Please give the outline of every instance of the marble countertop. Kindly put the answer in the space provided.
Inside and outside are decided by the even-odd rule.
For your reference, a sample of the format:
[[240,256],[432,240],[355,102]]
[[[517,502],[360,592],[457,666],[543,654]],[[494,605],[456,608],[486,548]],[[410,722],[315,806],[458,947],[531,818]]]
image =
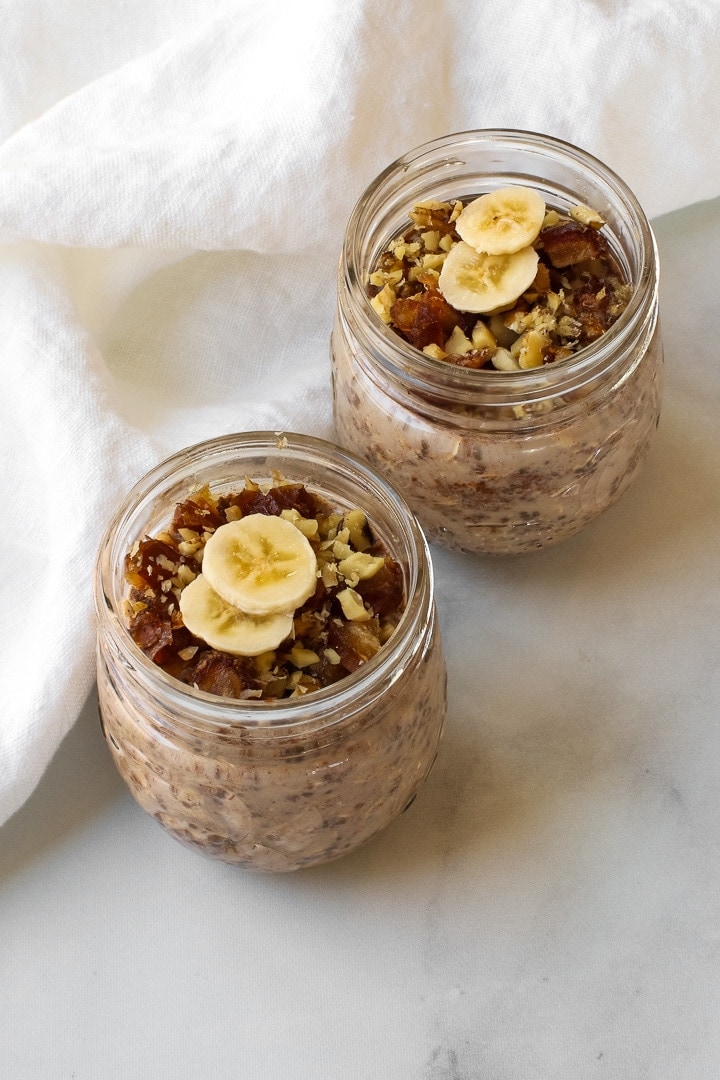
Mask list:
[[720,1073],[720,342],[717,313],[720,260],[720,201],[689,208],[655,222],[662,262],[662,315],[666,355],[666,402],[654,449],[636,487],[596,524],[560,547],[528,558],[492,561],[433,550],[450,682],[449,722],[436,766],[412,808],[374,841],[337,864],[288,876],[262,877],[210,862],[176,843],[137,808],[116,774],[101,738],[93,697],[30,801],[0,832],[0,1075],[11,1080],[428,1080],[716,1080]]

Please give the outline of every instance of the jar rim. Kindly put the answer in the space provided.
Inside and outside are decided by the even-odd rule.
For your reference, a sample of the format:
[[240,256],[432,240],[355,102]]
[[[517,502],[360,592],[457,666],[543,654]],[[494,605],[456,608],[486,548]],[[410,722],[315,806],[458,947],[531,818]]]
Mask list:
[[[580,388],[593,377],[620,362],[656,305],[659,273],[656,242],[647,217],[632,190],[610,167],[588,152],[564,140],[538,132],[519,129],[488,128],[456,132],[414,147],[386,167],[366,188],[353,208],[346,228],[340,264],[339,296],[342,308],[346,303],[366,338],[365,344],[388,373],[420,392],[429,390],[458,404],[488,394],[493,405],[506,406]],[[565,360],[516,373],[483,369],[477,371],[436,361],[408,343],[382,321],[366,299],[362,241],[374,211],[397,180],[412,179],[435,170],[461,166],[462,148],[486,145],[498,148],[539,150],[566,163],[589,172],[619,201],[628,218],[638,253],[639,274],[630,301],[616,322],[598,339]],[[523,183],[544,178],[522,174]]]
[[[107,631],[127,670],[142,689],[158,697],[192,726],[219,731],[230,725],[247,729],[294,735],[308,727],[327,727],[348,720],[358,708],[368,706],[367,693],[382,693],[399,678],[414,655],[425,647],[425,636],[417,630],[433,619],[433,570],[426,538],[404,498],[366,462],[327,440],[292,432],[257,431],[226,435],[196,443],[172,454],[143,475],[126,495],[105,530],[99,546],[94,573],[94,595],[99,631]],[[294,455],[297,462],[310,461],[346,478],[358,479],[367,498],[368,491],[392,515],[393,537],[407,563],[407,602],[395,632],[374,657],[337,682],[301,697],[270,700],[223,698],[180,682],[147,657],[132,639],[123,619],[117,560],[127,552],[137,536],[128,541],[127,528],[141,509],[168,492],[174,479],[213,457],[230,459],[264,452]],[[336,719],[320,724],[324,712]]]

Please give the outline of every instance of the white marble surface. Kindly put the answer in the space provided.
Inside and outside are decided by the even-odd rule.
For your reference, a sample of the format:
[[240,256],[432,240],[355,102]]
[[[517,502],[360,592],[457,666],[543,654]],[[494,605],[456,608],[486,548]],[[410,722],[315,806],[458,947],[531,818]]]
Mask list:
[[379,838],[342,862],[285,877],[260,878],[206,860],[174,842],[134,805],[112,768],[90,701],[33,797],[0,833],[0,1076],[10,1080],[402,1080],[717,1080],[720,1072],[720,336],[718,325],[720,202],[698,206],[655,222],[663,266],[662,306],[667,367],[665,408],[655,448],[636,488],[597,524],[559,548],[520,561],[490,561],[433,551],[450,678],[450,708],[446,735],[436,767],[413,807]]

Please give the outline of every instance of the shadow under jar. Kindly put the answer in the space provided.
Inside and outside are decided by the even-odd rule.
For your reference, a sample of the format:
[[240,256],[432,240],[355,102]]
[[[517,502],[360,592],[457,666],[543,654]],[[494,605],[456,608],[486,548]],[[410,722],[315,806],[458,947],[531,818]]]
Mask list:
[[[364,193],[350,217],[339,267],[337,312],[332,337],[334,412],[338,441],[373,464],[407,499],[430,538],[457,549],[492,554],[524,553],[572,536],[619,499],[637,475],[658,422],[661,401],[662,351],[658,321],[658,258],[652,231],[634,195],[608,167],[574,146],[543,135],[520,131],[486,130],[452,135],[417,148],[387,168]],[[433,358],[412,346],[381,320],[369,303],[366,283],[378,257],[408,225],[408,212],[422,200],[467,201],[482,193],[513,184],[536,189],[550,207],[565,213],[580,202],[601,213],[611,256],[633,291],[626,309],[601,337],[569,358],[524,371],[467,370]]]
[[[226,437],[191,447],[166,461],[136,484],[107,530],[98,555],[95,583],[98,624],[97,672],[102,727],[115,763],[137,802],[179,840],[227,862],[266,871],[286,871],[331,860],[352,850],[390,823],[411,802],[435,760],[446,711],[446,674],[433,597],[432,569],[424,536],[403,500],[371,469],[329,443],[299,435],[277,436],[261,432]],[[207,483],[214,494],[241,490],[246,476],[270,486],[277,472],[288,482],[301,483],[339,509],[363,509],[376,536],[402,568],[406,604],[397,629],[378,653],[340,681],[304,696],[269,701],[222,698],[177,681],[156,665],[135,645],[124,620],[124,557],[135,541],[166,528],[176,504]]]

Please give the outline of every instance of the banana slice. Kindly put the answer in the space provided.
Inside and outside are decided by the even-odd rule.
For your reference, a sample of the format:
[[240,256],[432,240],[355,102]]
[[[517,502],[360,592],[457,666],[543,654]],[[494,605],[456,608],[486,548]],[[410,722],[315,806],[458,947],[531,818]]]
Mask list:
[[212,587],[226,602],[248,614],[263,615],[292,612],[312,595],[316,586],[317,558],[308,540],[293,523],[280,517],[258,514],[252,514],[222,526],[207,541],[203,558],[203,573]]
[[204,575],[200,574],[180,594],[179,606],[185,625],[189,631],[215,649],[238,656],[257,656],[276,647],[293,632],[293,616],[289,613],[255,616],[244,613],[223,600],[211,586]]
[[526,247],[512,254],[492,255],[477,251],[464,241],[460,241],[448,253],[439,277],[438,288],[448,303],[458,310],[474,313],[488,313],[513,302],[529,287],[535,277],[538,261],[538,253],[531,247]]
[[546,207],[544,201],[537,191],[523,186],[513,186],[500,189],[481,196],[469,203],[456,220],[455,227],[462,240],[478,251],[493,255],[512,254],[532,244],[539,234],[545,215]]

